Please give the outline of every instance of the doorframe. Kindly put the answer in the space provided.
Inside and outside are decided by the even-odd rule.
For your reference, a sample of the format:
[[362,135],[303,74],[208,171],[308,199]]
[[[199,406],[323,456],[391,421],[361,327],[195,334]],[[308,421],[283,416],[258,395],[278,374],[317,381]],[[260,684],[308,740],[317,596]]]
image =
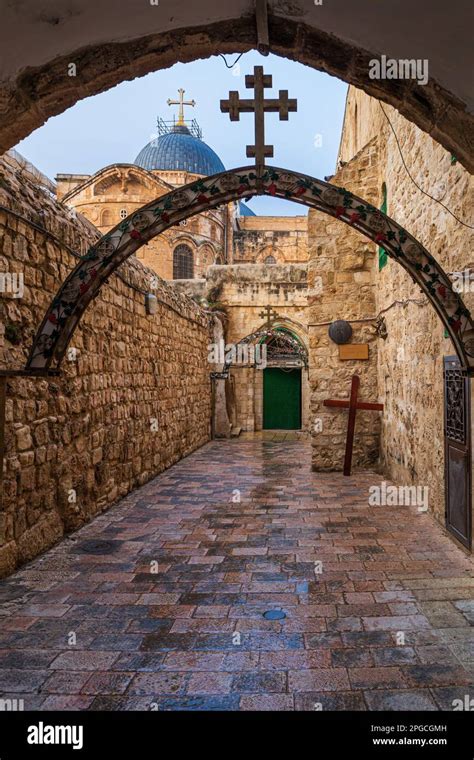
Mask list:
[[[473,497],[472,490],[474,479],[473,469],[472,442],[472,395],[474,391],[474,385],[470,381],[469,376],[460,363],[458,355],[443,356],[443,421],[444,455],[445,525],[446,530],[466,549],[471,553],[472,549],[473,513]],[[449,446],[451,446],[461,451],[464,449],[467,456],[467,483],[466,487],[467,501],[467,534],[466,538],[449,523]],[[450,362],[456,364],[464,380],[464,393],[465,401],[464,410],[466,419],[464,424],[465,436],[464,444],[448,438],[446,423],[447,415],[447,399],[446,370]]]

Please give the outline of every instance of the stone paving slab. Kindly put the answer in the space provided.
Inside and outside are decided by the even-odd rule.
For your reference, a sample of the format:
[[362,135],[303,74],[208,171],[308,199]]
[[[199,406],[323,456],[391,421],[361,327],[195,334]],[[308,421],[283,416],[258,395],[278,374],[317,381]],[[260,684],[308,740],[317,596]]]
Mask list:
[[451,710],[455,701],[474,697],[474,583],[473,562],[432,518],[411,507],[369,507],[369,486],[380,484],[382,477],[368,472],[350,477],[310,472],[310,445],[304,436],[271,434],[210,443],[124,499],[117,505],[0,584],[0,697],[24,698],[25,709],[57,710]]

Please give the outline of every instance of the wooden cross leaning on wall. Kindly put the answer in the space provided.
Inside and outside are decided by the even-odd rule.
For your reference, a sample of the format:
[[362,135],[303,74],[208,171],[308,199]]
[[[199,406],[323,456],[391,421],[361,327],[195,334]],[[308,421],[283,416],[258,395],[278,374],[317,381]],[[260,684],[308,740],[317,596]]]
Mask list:
[[345,408],[349,409],[348,425],[347,429],[345,453],[343,474],[350,477],[352,464],[352,457],[356,415],[357,410],[376,411],[383,411],[384,405],[380,403],[375,403],[358,401],[358,393],[360,385],[360,377],[356,374],[352,375],[350,400],[348,401],[337,399],[328,399],[323,402],[324,406],[328,407]]

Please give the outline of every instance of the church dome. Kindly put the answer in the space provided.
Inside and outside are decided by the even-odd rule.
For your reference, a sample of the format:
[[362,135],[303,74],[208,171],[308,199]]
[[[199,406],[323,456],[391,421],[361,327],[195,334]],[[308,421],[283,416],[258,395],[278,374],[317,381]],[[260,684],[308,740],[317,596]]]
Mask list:
[[201,175],[208,176],[224,171],[225,167],[216,153],[201,139],[192,134],[187,126],[176,124],[171,130],[148,143],[140,152],[133,163],[149,171],[157,170],[170,171],[184,171]]
[[256,214],[248,205],[241,201],[238,202],[240,216],[256,216]]

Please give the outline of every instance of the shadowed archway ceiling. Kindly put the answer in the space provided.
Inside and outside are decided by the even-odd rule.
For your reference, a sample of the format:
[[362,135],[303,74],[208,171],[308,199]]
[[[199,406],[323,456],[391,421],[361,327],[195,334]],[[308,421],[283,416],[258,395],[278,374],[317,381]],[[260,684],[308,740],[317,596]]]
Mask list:
[[[40,4],[22,0],[8,0],[2,10],[0,85],[0,149],[7,149],[43,123],[50,116],[61,112],[81,98],[104,90],[120,82],[181,61],[187,61],[221,52],[236,52],[256,47],[254,0],[199,0],[160,0],[158,5],[132,0],[44,0]],[[318,6],[311,0],[269,0],[269,23],[271,50],[335,75],[390,103],[455,154],[466,167],[473,169],[472,146],[474,101],[472,83],[471,0],[452,0],[448,7],[443,0],[325,0]],[[368,61],[383,54],[395,58],[426,58],[429,62],[430,83],[423,87],[412,81],[372,80],[368,78]],[[68,62],[77,63],[77,77],[66,76]]]

